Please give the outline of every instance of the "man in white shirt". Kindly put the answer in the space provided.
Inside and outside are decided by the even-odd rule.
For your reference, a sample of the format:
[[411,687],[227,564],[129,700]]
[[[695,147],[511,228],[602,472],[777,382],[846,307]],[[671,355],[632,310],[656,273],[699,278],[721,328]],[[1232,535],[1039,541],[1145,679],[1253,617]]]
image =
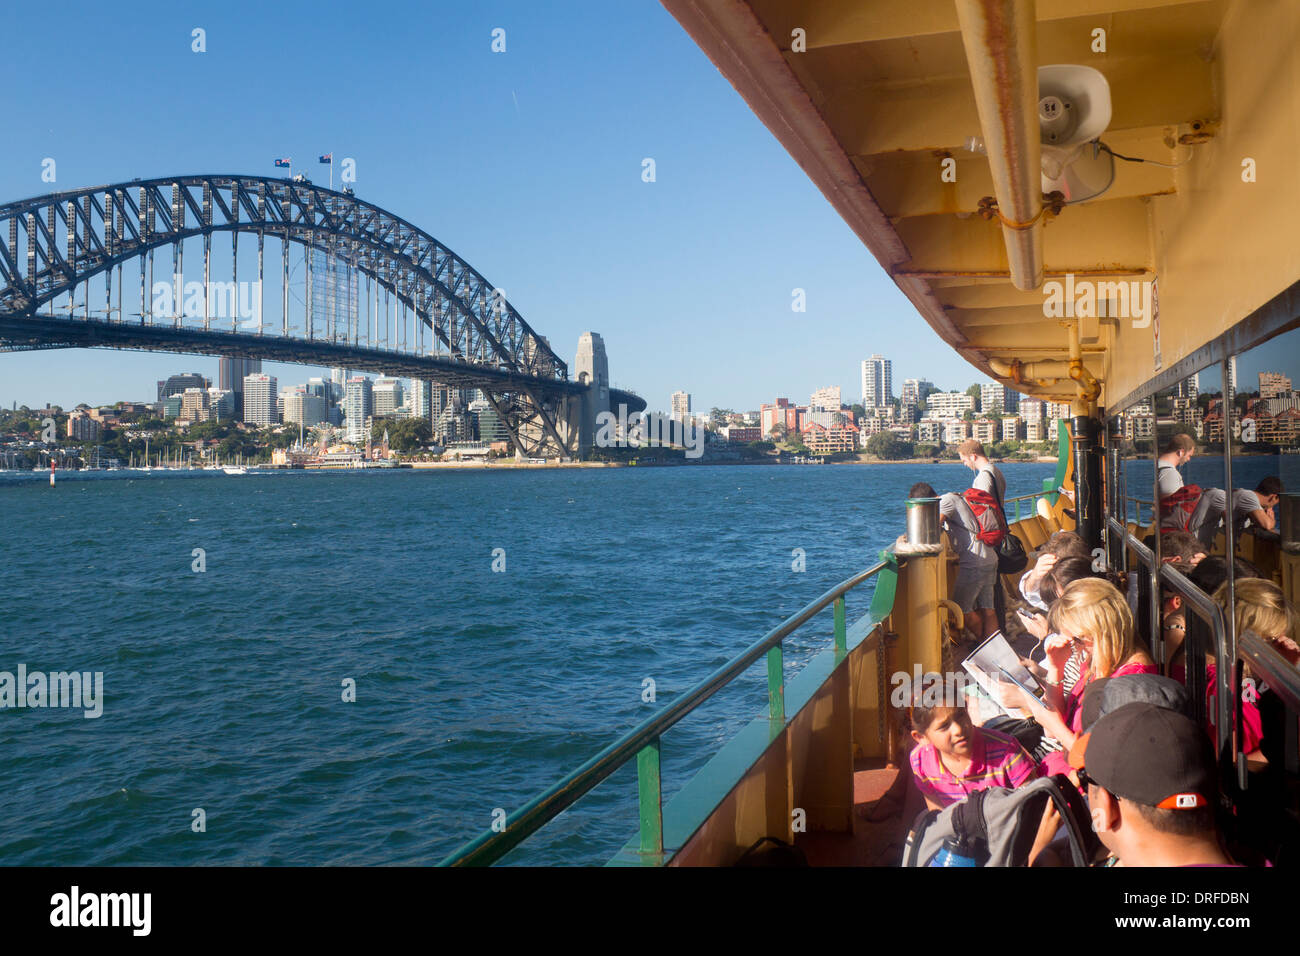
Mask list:
[[963,464],[975,471],[976,475],[972,482],[972,487],[986,492],[998,500],[1000,506],[1004,507],[1006,481],[1004,475],[987,457],[981,443],[974,439],[967,439],[958,445],[958,454]]

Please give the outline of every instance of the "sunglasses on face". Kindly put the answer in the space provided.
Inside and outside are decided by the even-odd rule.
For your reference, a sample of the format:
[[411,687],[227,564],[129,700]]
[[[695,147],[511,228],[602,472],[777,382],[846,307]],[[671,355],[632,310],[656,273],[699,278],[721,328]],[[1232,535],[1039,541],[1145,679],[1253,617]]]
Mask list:
[[1090,785],[1098,787],[1100,789],[1106,789],[1099,782],[1089,776],[1084,768],[1077,769],[1077,775],[1080,783],[1085,789]]

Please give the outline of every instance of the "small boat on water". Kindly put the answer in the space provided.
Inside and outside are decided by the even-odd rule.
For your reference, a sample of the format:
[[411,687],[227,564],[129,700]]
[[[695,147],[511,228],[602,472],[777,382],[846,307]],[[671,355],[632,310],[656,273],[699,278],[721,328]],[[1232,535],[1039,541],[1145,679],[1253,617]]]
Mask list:
[[231,466],[227,465],[222,467],[221,470],[228,475],[247,475],[247,468],[240,466]]

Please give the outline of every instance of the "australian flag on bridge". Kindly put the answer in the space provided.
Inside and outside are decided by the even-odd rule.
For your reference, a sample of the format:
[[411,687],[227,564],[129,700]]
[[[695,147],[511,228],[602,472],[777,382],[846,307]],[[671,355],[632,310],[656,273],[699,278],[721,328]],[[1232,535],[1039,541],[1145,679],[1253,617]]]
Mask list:
[[319,164],[332,164],[332,153],[327,153],[319,156]]
[[291,158],[277,158],[273,161],[276,167],[291,167]]

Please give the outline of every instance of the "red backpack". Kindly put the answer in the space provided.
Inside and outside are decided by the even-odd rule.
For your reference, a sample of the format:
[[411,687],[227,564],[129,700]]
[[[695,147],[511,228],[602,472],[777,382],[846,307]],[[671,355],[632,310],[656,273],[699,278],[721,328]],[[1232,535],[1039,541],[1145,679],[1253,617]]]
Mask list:
[[[995,548],[1000,544],[1004,536],[999,517],[997,499],[987,492],[974,488],[968,488],[962,494],[972,511],[981,528],[976,537],[985,544]],[[989,519],[984,517],[987,512]]]
[[1162,534],[1177,531],[1188,531],[1191,518],[1196,509],[1202,494],[1202,489],[1196,485],[1185,485],[1175,492],[1160,499],[1160,529]]

